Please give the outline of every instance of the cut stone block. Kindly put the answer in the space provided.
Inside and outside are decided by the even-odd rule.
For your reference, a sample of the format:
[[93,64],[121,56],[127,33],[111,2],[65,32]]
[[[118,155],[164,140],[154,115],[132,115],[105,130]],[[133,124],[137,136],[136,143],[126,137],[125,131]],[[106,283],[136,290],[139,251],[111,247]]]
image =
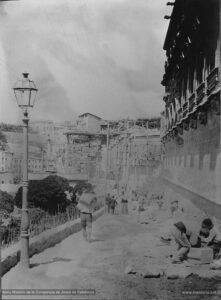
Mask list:
[[192,271],[187,268],[184,266],[178,265],[180,266],[176,265],[178,266],[170,267],[165,271],[165,276],[166,274],[167,279],[176,279],[180,278],[184,279],[192,275]]
[[201,252],[200,260],[202,264],[207,264],[212,263],[213,259],[213,250],[210,248],[203,248],[202,247]]
[[164,272],[158,268],[159,267],[152,265],[150,265],[146,267],[144,271],[142,271],[142,276],[145,278],[158,278],[164,274]]
[[168,280],[169,279],[178,279],[178,275],[172,274],[166,276]]
[[127,274],[136,274],[136,272],[131,265],[130,265],[126,267],[124,273]]
[[193,259],[197,261],[199,261],[200,264],[208,264],[212,262],[213,260],[213,250],[210,248],[191,248],[191,249],[188,255],[188,258]]
[[143,278],[159,278],[161,276],[160,271],[151,272],[147,271],[147,272],[143,274]]
[[188,254],[188,258],[195,260],[200,261],[201,253],[200,248],[191,248],[189,253]]

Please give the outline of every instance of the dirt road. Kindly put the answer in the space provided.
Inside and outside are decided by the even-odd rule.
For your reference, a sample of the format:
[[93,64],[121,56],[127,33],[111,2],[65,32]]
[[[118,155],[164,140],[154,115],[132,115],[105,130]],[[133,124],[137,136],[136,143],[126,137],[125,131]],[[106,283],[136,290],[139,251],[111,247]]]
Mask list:
[[[157,229],[160,225],[155,222],[147,224],[139,224],[134,216],[110,215],[104,215],[93,224],[94,241],[89,244],[83,240],[81,233],[74,234],[66,239],[61,243],[37,255],[33,256],[31,260],[32,268],[22,275],[18,265],[10,271],[3,277],[2,284],[4,289],[10,288],[47,289],[92,289],[96,291],[96,295],[86,296],[82,299],[135,299],[139,300],[148,299],[154,300],[181,299],[219,299],[217,294],[205,294],[205,291],[215,292],[219,284],[219,280],[209,279],[204,279],[194,276],[185,279],[169,280],[164,277],[156,278],[142,278],[141,273],[145,271],[149,263],[154,263],[162,266],[168,264],[167,257],[169,253],[169,249],[159,245],[159,239],[157,236]],[[138,271],[134,274],[126,274],[125,269],[130,266]],[[64,297],[60,296],[59,299],[79,299],[81,298],[76,296]],[[196,294],[188,295],[184,293],[193,291],[204,294]],[[31,299],[23,296],[22,299]],[[58,299],[51,297],[47,299]],[[47,298],[45,295],[43,299]]]

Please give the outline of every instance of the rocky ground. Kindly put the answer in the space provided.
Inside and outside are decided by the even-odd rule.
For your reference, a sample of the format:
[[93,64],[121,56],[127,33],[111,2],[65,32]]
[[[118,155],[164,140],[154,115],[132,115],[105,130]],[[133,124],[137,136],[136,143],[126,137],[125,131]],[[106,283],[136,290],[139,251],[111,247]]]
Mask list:
[[[180,265],[172,265],[170,256],[175,248],[174,242],[166,243],[159,237],[167,235],[172,220],[168,211],[153,208],[148,211],[143,212],[140,218],[133,212],[129,215],[104,215],[93,224],[94,241],[89,244],[83,240],[81,233],[74,234],[66,239],[61,243],[31,258],[32,269],[22,274],[19,265],[9,271],[2,279],[2,289],[12,288],[53,289],[94,289],[97,293],[80,299],[155,299],[220,299],[221,291],[221,270],[211,270],[209,265],[201,265],[198,259],[189,259],[187,263]],[[60,296],[59,299],[78,299],[80,296]],[[192,253],[192,257],[197,257],[196,253]],[[22,299],[31,299],[22,295]],[[46,295],[38,299],[47,299]],[[58,299],[54,298],[48,296],[48,299]]]

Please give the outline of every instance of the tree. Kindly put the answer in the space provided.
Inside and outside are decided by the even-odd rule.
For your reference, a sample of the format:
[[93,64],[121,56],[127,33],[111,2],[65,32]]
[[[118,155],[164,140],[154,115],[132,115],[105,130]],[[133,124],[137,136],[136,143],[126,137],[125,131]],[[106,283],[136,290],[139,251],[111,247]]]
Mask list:
[[93,192],[93,187],[91,183],[85,182],[81,182],[79,183],[78,183],[74,186],[73,191],[73,193],[82,192],[83,190],[87,190],[89,192]]
[[7,139],[4,133],[0,131],[0,143],[7,143]]
[[14,208],[14,204],[13,197],[9,194],[6,192],[0,190],[0,210],[1,212],[6,211],[4,212],[10,213],[12,212]]
[[[38,207],[51,214],[54,214],[59,211],[63,212],[70,203],[66,198],[64,191],[68,189],[69,185],[68,181],[64,178],[54,175],[52,175],[42,180],[35,180],[29,181],[28,190],[28,202],[29,208]],[[22,188],[20,187],[16,194],[14,201],[17,206],[20,207],[22,206]]]

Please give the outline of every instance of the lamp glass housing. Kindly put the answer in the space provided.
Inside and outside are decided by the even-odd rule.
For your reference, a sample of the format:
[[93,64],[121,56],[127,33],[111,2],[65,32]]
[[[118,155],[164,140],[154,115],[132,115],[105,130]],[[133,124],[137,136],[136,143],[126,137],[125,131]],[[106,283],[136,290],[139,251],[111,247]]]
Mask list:
[[24,108],[33,107],[35,103],[36,95],[38,90],[34,82],[28,78],[29,73],[23,73],[23,78],[18,80],[17,81],[14,88],[13,88],[15,96],[17,102],[19,107]]

